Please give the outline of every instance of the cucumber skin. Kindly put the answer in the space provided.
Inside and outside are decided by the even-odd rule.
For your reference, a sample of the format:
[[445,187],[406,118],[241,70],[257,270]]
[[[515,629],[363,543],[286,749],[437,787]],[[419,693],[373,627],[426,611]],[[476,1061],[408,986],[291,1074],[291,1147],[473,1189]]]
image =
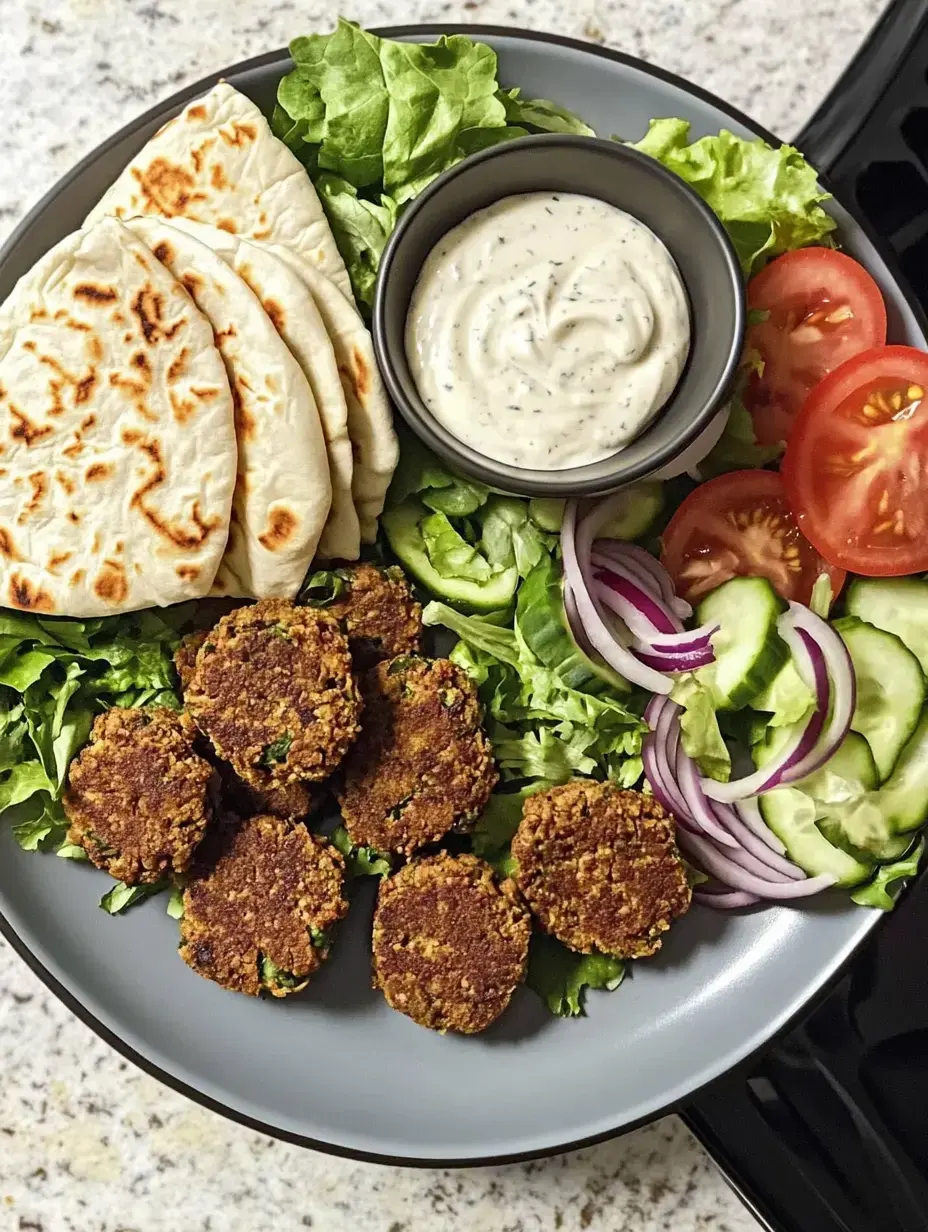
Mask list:
[[[810,876],[828,873],[836,878],[836,886],[850,888],[864,883],[872,877],[875,863],[861,861],[828,840],[820,831],[814,820],[815,805],[813,800],[794,787],[777,788],[759,798],[761,813],[770,829],[786,846],[788,856]],[[808,809],[811,815],[798,826],[795,820],[796,806]]]
[[[891,776],[882,786],[881,793],[886,803],[887,819],[897,835],[910,834],[921,828],[928,820],[928,704],[922,712],[913,734],[901,753]],[[917,777],[918,767],[925,767],[923,784],[919,790]],[[910,767],[915,771],[916,785],[906,781],[907,775],[911,781]]]
[[425,552],[418,526],[419,519],[428,511],[413,500],[381,515],[381,525],[393,552],[410,573],[435,596],[445,601],[474,612],[486,613],[506,608],[515,594],[519,579],[518,570],[513,566],[501,572],[486,583],[471,582],[466,579],[444,578],[434,570]]
[[918,659],[924,673],[928,676],[928,583],[916,577],[879,578],[858,578],[851,582],[846,595],[846,613],[885,631],[896,635]]
[[[853,616],[846,616],[833,622],[833,627],[842,638],[851,656],[859,682],[868,666],[871,670],[867,674],[875,678],[878,686],[882,678],[890,688],[890,701],[879,698],[885,713],[893,711],[892,683],[898,676],[899,686],[896,697],[902,696],[903,675],[910,674],[907,682],[910,692],[913,685],[918,696],[906,706],[907,713],[901,716],[891,741],[881,740],[878,745],[871,734],[874,725],[867,722],[867,716],[860,714],[859,705],[852,719],[851,729],[870,740],[881,783],[889,779],[899,757],[917,727],[925,699],[925,682],[920,663],[899,636]],[[874,664],[872,652],[879,644],[887,673],[880,672],[884,664]]]
[[[746,706],[768,686],[790,657],[789,649],[776,630],[776,618],[787,610],[787,606],[766,579],[737,577],[730,580],[710,593],[699,605],[696,615],[696,624],[720,623],[722,628],[713,640],[713,646],[733,635],[732,641],[736,644],[738,639],[737,630],[727,630],[717,611],[720,604],[727,606],[726,599],[750,586],[752,592],[762,585],[767,587],[770,604],[770,616],[767,633],[761,652],[737,685],[726,692],[720,692],[716,685],[716,665],[700,669],[697,675],[709,688],[717,709],[738,710]],[[719,659],[726,653],[727,646],[723,645]]]

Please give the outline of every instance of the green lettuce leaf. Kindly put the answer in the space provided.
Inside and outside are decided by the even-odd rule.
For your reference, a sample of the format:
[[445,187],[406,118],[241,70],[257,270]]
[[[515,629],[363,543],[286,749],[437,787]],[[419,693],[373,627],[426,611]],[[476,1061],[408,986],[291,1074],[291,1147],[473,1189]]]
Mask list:
[[331,835],[331,843],[345,856],[346,874],[350,879],[366,876],[386,877],[392,872],[392,856],[377,851],[373,848],[366,846],[359,847],[353,844],[347,830],[342,826],[338,826]]
[[624,976],[624,963],[619,959],[602,954],[582,955],[570,950],[550,935],[536,931],[531,938],[526,983],[546,1004],[552,1014],[562,1017],[572,1017],[584,1015],[585,989],[603,989],[611,991],[618,987]]
[[760,445],[757,441],[751,416],[739,396],[735,395],[730,402],[729,417],[722,435],[709,453],[698,465],[697,469],[702,479],[710,479],[734,470],[761,468],[778,459],[783,454],[784,444]]
[[386,502],[387,508],[393,508],[401,504],[411,496],[418,496],[427,507],[450,517],[463,518],[473,514],[486,502],[489,490],[485,485],[457,474],[445,466],[417,437],[399,424],[397,428],[400,442],[400,458],[392,479]]
[[397,221],[399,204],[386,193],[379,194],[376,201],[358,196],[356,188],[348,181],[330,172],[323,172],[314,181],[338,247],[345,262],[356,298],[364,304],[372,305],[377,272],[383,251]]
[[529,131],[591,133],[584,123],[553,101],[522,99],[518,90],[501,91],[497,78],[497,58],[492,49],[461,34],[441,37],[434,45],[381,39],[351,22],[341,19],[334,33],[296,38],[289,47],[296,68],[280,81],[271,127],[301,161],[314,181],[360,304],[372,304],[377,269],[386,241],[395,226],[400,209],[436,177],[464,157],[501,142],[527,135]]
[[814,584],[809,602],[810,609],[817,615],[824,619],[828,618],[835,597],[830,577],[823,572],[817,578]]
[[480,583],[489,581],[494,571],[484,555],[459,533],[444,513],[432,513],[420,521],[420,531],[430,563],[442,577],[456,577]]
[[916,875],[925,851],[926,843],[924,836],[910,855],[896,862],[880,866],[873,880],[868,884],[853,891],[850,898],[858,905],[872,907],[885,911],[892,911],[896,902],[896,895],[890,891],[896,882]]
[[505,777],[519,779],[544,779],[554,783],[568,782],[575,774],[592,775],[596,769],[596,761],[574,742],[562,739],[551,728],[543,727],[519,733],[500,724],[491,727],[490,734],[496,759]]
[[167,878],[154,883],[134,886],[129,886],[121,882],[116,882],[111,889],[102,896],[99,905],[104,910],[111,915],[117,915],[122,914],[133,906],[150,897],[171,888],[171,883]]
[[422,616],[423,624],[427,627],[443,626],[451,631],[473,648],[494,659],[515,668],[519,666],[520,656],[515,634],[513,630],[487,617],[463,615],[444,603],[432,601],[424,608]]
[[173,919],[178,920],[182,919],[184,915],[184,887],[176,883],[172,888],[166,907],[166,914]]
[[724,130],[716,135],[689,142],[690,124],[682,119],[652,119],[647,135],[633,146],[653,157],[682,178],[704,199],[726,228],[736,250],[745,276],[749,276],[774,256],[806,245],[829,243],[836,224],[820,205],[830,197],[819,185],[816,172],[799,151],[787,144],[775,149],[761,139],[747,140]]
[[726,782],[731,778],[731,760],[729,751],[722,736],[711,694],[692,672],[677,677],[670,697],[683,708],[680,718],[682,745],[688,756],[696,760],[703,774],[717,781]]
[[499,91],[498,97],[503,104],[507,123],[526,126],[531,129],[542,132],[566,133],[587,136],[595,136],[595,131],[581,119],[557,103],[544,99],[523,99],[518,87]]
[[550,555],[546,554],[528,574],[518,592],[514,628],[516,636],[526,655],[554,671],[566,686],[597,695],[610,690],[626,693],[631,689],[628,683],[601,662],[596,664],[578,647],[569,630],[564,609],[561,565]]
[[472,849],[474,854],[488,862],[501,877],[510,877],[515,870],[516,864],[510,852],[511,842],[520,824],[525,798],[547,789],[554,784],[540,779],[516,792],[497,792],[493,794],[471,833]]
[[517,568],[520,577],[524,578],[548,556],[553,543],[552,537],[542,532],[530,517],[528,501],[496,495],[489,498],[479,514],[481,533],[481,549],[491,564],[500,568],[507,568],[514,564]]
[[785,727],[804,722],[815,709],[816,701],[813,691],[801,678],[791,658],[762,692],[754,697],[750,703],[751,709],[764,713],[769,727]]
[[14,835],[24,849],[52,851],[64,848],[67,826],[59,801],[72,759],[88,739],[94,717],[109,706],[149,703],[179,705],[172,657],[180,632],[195,610],[188,604],[174,609],[87,620],[71,620],[0,611],[0,813],[11,810]]

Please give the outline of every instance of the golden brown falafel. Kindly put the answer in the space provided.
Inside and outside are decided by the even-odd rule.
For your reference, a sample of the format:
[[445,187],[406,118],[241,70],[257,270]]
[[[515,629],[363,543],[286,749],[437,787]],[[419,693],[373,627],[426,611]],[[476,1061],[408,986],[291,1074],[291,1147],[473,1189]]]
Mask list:
[[480,815],[498,779],[489,742],[481,727],[481,709],[473,684],[460,667],[445,659],[432,660],[404,656],[376,665],[362,680],[365,708],[361,735],[345,760],[343,781],[337,791],[345,825],[354,845],[410,855],[421,847],[438,841],[453,828],[464,828]]
[[184,913],[181,923],[180,957],[196,972],[230,990],[256,996],[263,990],[279,998],[304,988],[324,960],[330,945],[324,931],[346,914],[348,905],[342,895],[345,861],[330,843],[299,826],[272,816],[259,816],[227,825],[208,844],[195,875],[184,890]]
[[174,655],[174,664],[180,683],[182,695],[186,690],[192,680],[195,669],[197,655],[200,648],[209,637],[211,630],[197,630],[186,635],[179,644]]
[[216,751],[247,782],[262,791],[305,781],[322,781],[337,767],[359,730],[360,698],[352,673],[347,642],[336,621],[325,613],[273,598],[232,612],[219,621],[197,653],[195,672],[184,697],[189,711]]
[[128,885],[152,883],[172,873],[183,873],[190,865],[194,851],[204,835],[211,816],[210,795],[215,784],[213,768],[194,751],[195,729],[186,717],[175,710],[156,708],[112,709],[95,719],[89,743],[71,765],[63,805],[70,824],[68,841],[84,848],[93,863]]
[[344,594],[323,609],[338,620],[347,637],[356,669],[360,671],[366,670],[383,660],[406,654],[416,654],[421,648],[422,622],[422,608],[413,596],[403,572],[398,566],[380,566],[363,562],[352,566],[339,568],[336,572],[345,589]]
[[490,866],[470,854],[454,857],[443,852],[436,856],[411,862],[393,876],[381,882],[373,928],[373,985],[381,989],[389,1005],[426,1028],[470,1034],[484,1030],[506,1010],[516,986],[524,980],[531,927],[529,916],[511,882],[498,883]]
[[571,948],[582,953],[600,952],[622,958],[638,958],[654,954],[661,946],[661,934],[691,906],[691,890],[675,844],[673,820],[651,796],[588,780],[576,780],[526,798],[522,820],[510,848],[518,866],[513,875],[518,886],[542,927]]

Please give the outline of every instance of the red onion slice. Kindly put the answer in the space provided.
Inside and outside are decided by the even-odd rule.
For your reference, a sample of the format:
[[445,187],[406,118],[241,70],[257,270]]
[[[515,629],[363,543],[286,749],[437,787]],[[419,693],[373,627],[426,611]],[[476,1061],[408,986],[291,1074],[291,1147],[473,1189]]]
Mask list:
[[698,650],[711,649],[711,638],[721,627],[717,624],[710,625],[706,624],[695,630],[683,632],[669,636],[661,635],[653,638],[649,648],[659,653],[685,653]]
[[701,787],[697,765],[686,753],[681,744],[677,748],[675,762],[676,780],[690,814],[702,833],[721,845],[734,851],[738,849],[738,843],[717,820]]
[[604,540],[595,540],[591,556],[594,565],[610,568],[620,564],[655,601],[668,605],[656,578],[623,550],[624,545],[618,541]]
[[[742,801],[737,801],[731,806],[745,826],[775,852],[780,855],[785,855],[786,847],[769,827],[764,819],[757,798],[749,798]],[[716,808],[727,807],[716,803]]]
[[686,601],[676,595],[672,579],[658,560],[638,544],[615,541],[610,541],[619,547],[624,557],[637,563],[654,578],[665,602],[677,616],[684,620],[692,617],[693,609]]
[[642,663],[628,650],[617,642],[615,636],[606,623],[592,593],[592,567],[589,557],[592,542],[588,534],[580,535],[577,529],[577,502],[573,500],[567,502],[562,528],[561,541],[565,583],[575,596],[579,623],[591,644],[607,663],[628,680],[654,693],[666,695],[674,686],[669,678]]
[[796,782],[812,773],[828,761],[846,737],[856,706],[856,679],[850,655],[841,637],[827,622],[807,608],[795,603],[790,603],[790,610],[778,620],[778,629],[795,654],[800,644],[815,663],[816,652],[824,659],[825,667],[832,683],[831,714],[818,746],[807,755],[803,762],[791,767],[789,782]]
[[755,895],[759,898],[777,901],[786,901],[811,896],[835,884],[835,878],[826,874],[800,881],[778,882],[761,878],[749,872],[720,852],[706,839],[681,829],[678,835],[680,845],[684,850],[693,854],[701,867],[707,872],[734,890]]
[[[711,799],[725,803],[731,803],[764,793],[788,782],[793,782],[810,772],[804,769],[800,775],[794,771],[808,764],[810,756],[817,748],[829,707],[831,693],[824,655],[818,644],[810,638],[796,647],[808,660],[815,680],[816,708],[803,728],[796,732],[773,762],[747,776],[723,784],[703,779],[704,790]],[[830,757],[838,745],[834,745],[826,755]],[[807,670],[807,664],[803,664],[802,670]]]
[[694,889],[693,894],[693,902],[715,909],[728,910],[743,908],[754,905],[761,901],[758,896],[742,891],[728,891],[716,892],[707,891],[701,886]]
[[807,875],[799,866],[775,851],[760,837],[754,834],[750,828],[742,821],[733,807],[715,802],[710,802],[710,807],[719,821],[743,849],[753,855],[762,865],[790,880],[803,880]]
[[670,673],[679,673],[694,670],[711,665],[714,661],[714,654],[710,648],[686,653],[652,653],[644,649],[636,648],[635,652],[638,658],[648,666],[660,671]]
[[599,603],[618,615],[631,633],[636,637],[649,643],[659,630],[651,618],[652,610],[645,605],[652,603],[642,591],[616,573],[597,569],[594,575],[595,581],[591,589],[594,597]]

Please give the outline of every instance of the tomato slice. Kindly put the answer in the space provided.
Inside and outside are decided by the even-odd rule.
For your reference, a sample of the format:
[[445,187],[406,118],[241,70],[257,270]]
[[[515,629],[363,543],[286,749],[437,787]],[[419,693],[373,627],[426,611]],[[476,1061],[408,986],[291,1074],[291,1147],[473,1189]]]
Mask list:
[[816,578],[823,572],[830,577],[833,595],[837,595],[845,581],[844,571],[828,565],[801,533],[792,514],[779,474],[762,470],[744,470],[722,475],[700,486],[683,501],[663,535],[662,562],[672,577],[679,595],[694,603],[714,588],[736,576],[765,576],[783,598],[808,604]]
[[869,576],[893,576],[928,570],[928,354],[907,346],[885,346],[858,355],[825,378],[810,394],[795,422],[782,467],[785,489],[802,531],[824,557],[838,567]]
[[752,414],[756,437],[762,445],[788,440],[792,423],[809,391],[830,372],[858,353],[886,342],[886,310],[879,287],[864,267],[848,256],[829,248],[811,247],[787,253],[774,260],[750,281],[747,291],[748,309],[767,313],[766,318],[748,327],[746,345],[763,361],[763,372],[751,374],[744,392],[745,405]]

